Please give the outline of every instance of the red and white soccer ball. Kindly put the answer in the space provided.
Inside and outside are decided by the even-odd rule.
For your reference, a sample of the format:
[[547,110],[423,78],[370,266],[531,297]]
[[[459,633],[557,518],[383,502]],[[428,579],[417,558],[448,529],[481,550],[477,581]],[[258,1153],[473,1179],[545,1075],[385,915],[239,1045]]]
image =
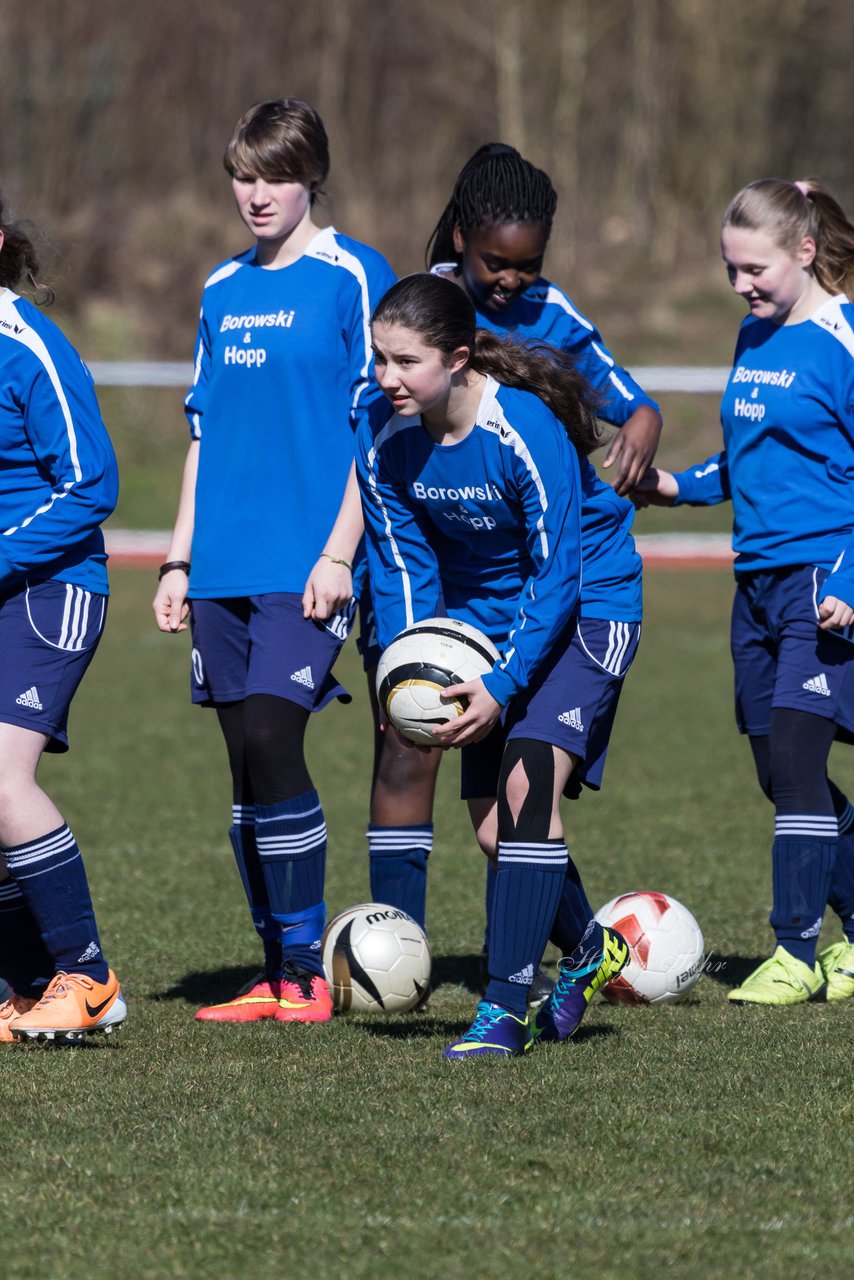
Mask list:
[[351,907],[335,917],[326,928],[321,943],[322,964],[338,1012],[399,1013],[413,1009],[429,990],[431,967],[431,950],[426,934],[414,920],[404,912],[386,904],[368,903]]
[[693,914],[676,899],[660,892],[641,891],[620,895],[607,903],[595,914],[598,922],[619,932],[629,946],[631,958],[621,974],[603,989],[604,998],[614,1003],[657,1004],[680,998],[695,984],[703,970],[705,961],[703,934]]

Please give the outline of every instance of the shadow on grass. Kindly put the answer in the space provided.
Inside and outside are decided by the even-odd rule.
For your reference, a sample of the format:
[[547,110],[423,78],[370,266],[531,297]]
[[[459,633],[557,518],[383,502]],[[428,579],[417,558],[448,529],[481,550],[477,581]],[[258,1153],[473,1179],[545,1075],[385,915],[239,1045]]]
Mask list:
[[726,987],[737,988],[768,956],[749,957],[737,955],[710,955],[703,972],[705,976]]
[[170,1000],[183,1000],[193,1005],[214,1004],[230,999],[252,978],[258,973],[258,966],[248,966],[244,965],[189,973],[168,989],[162,992],[153,992],[150,997],[153,1001]]
[[[433,1017],[428,1010],[425,1014],[404,1014],[392,1019],[365,1018],[359,1022],[359,1028],[374,1036],[402,1039],[434,1038],[439,1035],[446,1037],[449,1041],[460,1037],[472,1023],[470,1019],[464,1021]],[[581,1027],[571,1039],[571,1044],[577,1047],[585,1042],[620,1034],[616,1028],[605,1025],[592,1025]]]
[[434,956],[431,974],[431,985],[434,990],[444,985],[461,986],[474,994],[480,995],[483,989],[482,976],[482,962],[479,954]]

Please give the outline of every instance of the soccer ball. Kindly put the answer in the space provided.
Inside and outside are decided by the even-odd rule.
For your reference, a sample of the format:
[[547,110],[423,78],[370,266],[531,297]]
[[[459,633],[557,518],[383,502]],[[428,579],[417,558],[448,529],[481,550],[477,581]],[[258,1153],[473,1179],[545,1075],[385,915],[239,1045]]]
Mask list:
[[419,744],[435,746],[437,741],[431,731],[433,726],[447,724],[465,711],[464,698],[445,703],[441,699],[442,690],[452,685],[466,682],[488,673],[500,656],[497,649],[485,635],[471,625],[457,619],[439,617],[418,623],[400,633],[382,654],[377,671],[377,694],[380,705],[391,723],[402,735]]
[[705,964],[703,935],[695,918],[687,908],[674,898],[660,892],[642,891],[620,895],[607,903],[595,914],[598,921],[620,933],[629,946],[631,957],[623,971],[603,989],[604,998],[615,1003],[642,1004],[658,1004],[681,997],[699,978]]
[[354,906],[336,916],[325,929],[321,944],[323,967],[332,992],[334,1007],[340,1012],[350,1011],[388,1013],[405,1012],[414,1008],[428,991],[431,969],[431,950],[426,934],[412,918],[402,911],[384,904],[368,903]]

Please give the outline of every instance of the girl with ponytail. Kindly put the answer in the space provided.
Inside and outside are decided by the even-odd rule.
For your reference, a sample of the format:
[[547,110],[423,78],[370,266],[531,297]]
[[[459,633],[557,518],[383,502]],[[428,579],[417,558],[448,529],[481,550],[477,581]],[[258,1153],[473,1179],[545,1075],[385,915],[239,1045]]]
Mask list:
[[[731,621],[738,727],[749,738],[761,788],[775,806],[772,925],[777,949],[728,996],[738,1004],[781,1005],[854,997],[854,807],[826,773],[833,740],[854,741],[854,503],[854,226],[821,181],[762,179],[740,189],[725,211],[721,236],[722,253],[731,284],[749,307],[737,341],[734,366],[720,409],[725,449],[705,462],[677,475],[653,468],[636,493],[637,505],[711,504],[733,501],[736,592]],[[826,904],[839,916],[844,936],[815,955]]]
[[[631,509],[598,479],[585,454],[598,443],[594,396],[571,362],[543,346],[523,346],[476,329],[474,307],[464,291],[438,275],[409,276],[385,293],[371,319],[376,378],[390,406],[377,403],[357,434],[357,468],[365,511],[369,572],[379,648],[385,648],[400,630],[442,611],[487,633],[502,655],[488,676],[447,690],[447,696],[467,698],[466,713],[436,732],[436,746],[462,749],[462,789],[480,846],[495,865],[490,911],[489,982],[470,1029],[445,1051],[449,1058],[526,1053],[536,1037],[562,1041],[574,1032],[593,993],[621,970],[629,955],[623,939],[596,923],[578,873],[567,853],[559,809],[561,794],[579,795],[581,783],[598,790],[623,677],[634,657],[640,630],[640,562],[630,535]],[[549,936],[564,955],[556,988],[531,1025],[526,1011],[529,987]],[[582,528],[582,506],[594,503],[601,518],[594,543]],[[401,752],[416,750],[386,726]],[[592,611],[580,618],[585,598]]]

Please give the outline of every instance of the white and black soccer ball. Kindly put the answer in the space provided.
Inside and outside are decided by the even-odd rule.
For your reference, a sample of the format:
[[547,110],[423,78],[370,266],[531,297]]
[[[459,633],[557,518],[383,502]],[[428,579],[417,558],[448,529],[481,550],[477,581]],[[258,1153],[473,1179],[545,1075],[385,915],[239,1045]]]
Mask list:
[[437,745],[431,730],[436,726],[446,724],[465,711],[464,699],[442,702],[441,694],[449,686],[466,682],[489,673],[500,656],[492,642],[478,629],[463,621],[441,616],[418,623],[401,632],[381,655],[376,680],[378,700],[389,721],[402,735],[421,745]]
[[431,951],[427,936],[418,924],[404,912],[386,904],[368,903],[352,907],[336,916],[328,925],[323,935],[321,949],[324,971],[332,993],[334,1006],[339,1012],[404,1013],[414,1008],[429,990],[431,967]]
[[596,914],[597,921],[619,932],[629,946],[631,957],[621,974],[603,989],[604,998],[614,1003],[656,1004],[674,1000],[685,994],[699,979],[705,964],[704,941],[701,929],[691,912],[675,898],[661,892],[641,891],[621,895],[606,903]]

